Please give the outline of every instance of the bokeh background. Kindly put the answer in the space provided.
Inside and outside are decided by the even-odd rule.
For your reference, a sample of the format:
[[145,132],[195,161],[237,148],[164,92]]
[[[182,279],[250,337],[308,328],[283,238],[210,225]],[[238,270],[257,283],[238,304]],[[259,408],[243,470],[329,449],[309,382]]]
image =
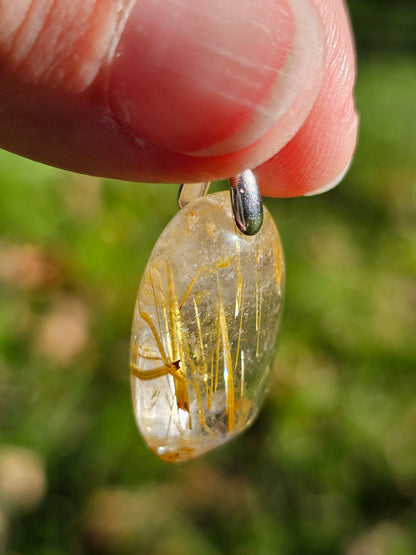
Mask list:
[[270,392],[257,423],[238,440],[199,460],[179,465],[164,464],[147,450],[135,427],[129,398],[128,346],[133,303],[145,262],[161,230],[176,211],[176,187],[169,185],[144,186],[73,175],[0,152],[0,553],[37,555],[86,554],[214,555],[219,554],[414,555],[416,551],[416,10],[414,1],[351,0],[350,6],[357,39],[359,73],[356,96],[361,119],[360,142],[351,171],[341,186],[322,197],[266,201],[279,226],[286,251],[288,280],[285,312]]

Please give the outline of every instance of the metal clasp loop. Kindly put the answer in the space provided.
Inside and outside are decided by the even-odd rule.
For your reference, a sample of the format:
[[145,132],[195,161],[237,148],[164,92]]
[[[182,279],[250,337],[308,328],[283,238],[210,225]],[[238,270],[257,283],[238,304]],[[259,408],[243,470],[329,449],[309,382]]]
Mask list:
[[[244,170],[244,171],[229,179],[232,209],[235,222],[237,227],[241,233],[251,236],[257,234],[261,228],[263,221],[263,208],[262,199],[257,184],[256,178],[251,170]],[[178,204],[180,208],[184,208],[188,204],[207,193],[211,182],[202,182],[200,183],[187,183],[181,185],[178,194]]]
[[251,170],[246,170],[229,180],[230,186],[231,200],[234,218],[238,228],[244,235],[254,235],[258,233],[263,223],[263,208],[262,199],[257,184],[256,178]]

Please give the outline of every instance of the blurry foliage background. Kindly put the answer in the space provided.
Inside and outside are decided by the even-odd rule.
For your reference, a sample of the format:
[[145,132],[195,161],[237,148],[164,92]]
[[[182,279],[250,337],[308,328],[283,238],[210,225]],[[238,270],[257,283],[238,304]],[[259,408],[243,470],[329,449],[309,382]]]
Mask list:
[[176,187],[167,185],[142,186],[73,175],[0,152],[0,553],[45,555],[72,554],[221,554],[414,555],[416,551],[416,78],[416,11],[413,1],[351,0],[350,5],[357,37],[359,72],[356,94],[361,120],[360,142],[351,171],[341,186],[331,193],[313,198],[266,201],[278,224],[286,250],[288,280],[285,313],[270,394],[256,425],[239,439],[202,459],[175,466],[158,461],[146,448],[135,427],[130,404],[128,365],[128,345],[132,310],[140,277],[155,240],[176,210]]

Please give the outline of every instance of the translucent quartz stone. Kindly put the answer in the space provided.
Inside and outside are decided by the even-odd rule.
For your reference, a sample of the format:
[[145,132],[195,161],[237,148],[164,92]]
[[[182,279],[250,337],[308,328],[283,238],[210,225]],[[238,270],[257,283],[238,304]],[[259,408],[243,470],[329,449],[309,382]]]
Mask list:
[[134,315],[131,345],[131,381],[134,410],[139,429],[152,450],[161,458],[170,461],[180,461],[195,457],[218,446],[247,428],[256,416],[266,391],[282,309],[284,276],[283,254],[278,232],[271,216],[266,209],[261,231],[253,237],[244,236],[237,231],[233,220],[229,192],[222,192],[201,197],[178,212],[160,236],[148,262],[139,289]]

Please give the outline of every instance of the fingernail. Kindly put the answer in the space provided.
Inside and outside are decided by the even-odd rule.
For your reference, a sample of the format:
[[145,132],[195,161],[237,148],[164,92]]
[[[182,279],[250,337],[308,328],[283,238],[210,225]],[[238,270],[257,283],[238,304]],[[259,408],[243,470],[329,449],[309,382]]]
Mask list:
[[[215,145],[227,144],[226,150],[232,151],[237,147],[228,139],[250,120],[258,107],[270,93],[275,82],[290,56],[295,32],[295,17],[286,0],[264,3],[257,0],[201,0],[197,2],[172,0],[140,0],[132,7],[110,66],[108,86],[108,102],[113,115],[121,124],[138,137],[167,150],[193,154],[202,152],[205,157],[219,152]],[[248,134],[244,139],[249,146],[251,138]],[[270,126],[274,123],[270,114]]]

